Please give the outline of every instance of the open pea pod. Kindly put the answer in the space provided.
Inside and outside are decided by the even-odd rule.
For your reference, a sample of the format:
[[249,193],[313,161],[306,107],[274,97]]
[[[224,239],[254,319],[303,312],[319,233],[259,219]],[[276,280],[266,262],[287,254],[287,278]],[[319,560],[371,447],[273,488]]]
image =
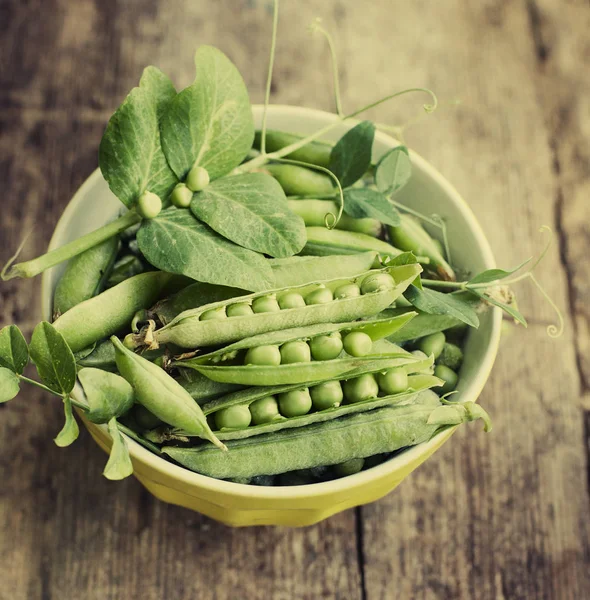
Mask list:
[[[419,264],[409,264],[404,266],[392,267],[367,272],[352,278],[327,280],[305,285],[246,295],[235,299],[221,301],[183,312],[162,328],[145,337],[145,343],[156,345],[164,343],[172,343],[183,348],[197,348],[209,345],[216,345],[235,341],[262,333],[322,323],[350,322],[361,318],[374,316],[393,303],[409,286],[422,270]],[[332,292],[343,285],[352,283],[361,284],[366,277],[377,273],[387,273],[393,278],[393,287],[368,292],[356,297],[343,298],[320,304],[308,304],[294,308],[287,308],[273,312],[262,312],[224,318],[202,320],[201,316],[206,312],[213,311],[225,312],[228,307],[239,302],[250,305],[258,299],[269,294],[280,302],[282,297],[289,293],[296,293],[304,297],[320,288],[328,288]]]

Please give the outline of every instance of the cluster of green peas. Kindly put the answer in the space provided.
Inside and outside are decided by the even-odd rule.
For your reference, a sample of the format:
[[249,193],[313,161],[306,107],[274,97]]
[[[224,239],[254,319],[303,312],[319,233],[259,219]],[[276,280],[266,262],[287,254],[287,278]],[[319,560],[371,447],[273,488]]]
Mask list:
[[254,401],[249,405],[237,405],[222,409],[209,416],[210,424],[215,431],[226,428],[241,429],[254,425],[260,425],[285,418],[302,416],[312,411],[321,411],[338,407],[343,403],[350,404],[370,400],[382,395],[391,395],[405,392],[408,387],[408,375],[402,368],[394,368],[378,373],[367,373],[344,381],[333,380],[264,397]]
[[432,334],[419,339],[415,345],[418,352],[422,352],[426,356],[433,355],[435,360],[434,375],[445,382],[439,392],[444,395],[454,390],[458,382],[459,377],[457,372],[463,361],[463,352],[460,347],[447,341],[445,334],[441,331]]
[[250,302],[241,302],[208,310],[199,315],[200,320],[216,320],[231,317],[248,316],[253,314],[277,312],[287,309],[294,309],[312,305],[327,304],[335,300],[354,298],[371,293],[386,291],[395,288],[395,282],[389,273],[380,273],[367,274],[359,286],[355,283],[347,283],[340,286],[333,291],[329,287],[321,286],[309,292],[305,296],[295,291],[288,292],[281,295],[269,294],[255,298]]

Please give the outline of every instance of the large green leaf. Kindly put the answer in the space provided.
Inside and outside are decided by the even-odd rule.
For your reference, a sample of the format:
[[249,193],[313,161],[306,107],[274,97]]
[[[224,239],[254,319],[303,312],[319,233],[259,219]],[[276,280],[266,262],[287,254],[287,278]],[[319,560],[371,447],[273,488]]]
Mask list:
[[73,413],[71,400],[69,396],[64,396],[64,404],[65,424],[58,434],[54,439],[54,443],[59,447],[66,447],[72,444],[79,436],[79,428]]
[[400,216],[395,207],[391,204],[386,196],[379,191],[367,188],[354,188],[349,188],[344,191],[344,204],[345,212],[349,215],[356,218],[374,218],[388,225],[397,226],[400,224]]
[[144,72],[139,86],[133,89],[111,118],[104,133],[99,150],[99,164],[103,175],[113,193],[130,209],[144,191],[149,190],[165,200],[177,181],[166,161],[161,146],[158,118],[175,94],[173,86],[166,76],[154,67],[149,67]]
[[184,180],[191,167],[196,164],[206,169],[212,180],[224,175],[240,164],[252,146],[254,135],[254,124],[247,90],[241,75],[231,61],[218,48],[203,46],[196,51],[195,62],[197,73],[194,83],[177,95],[167,108],[161,123],[162,146],[169,164],[179,179]]
[[258,291],[272,288],[274,279],[270,264],[262,255],[237,245],[221,237],[206,225],[197,220],[187,209],[170,208],[161,212],[157,218],[144,221],[137,235],[139,248],[150,263],[158,268],[168,272],[182,274],[201,282],[230,286],[252,291]]
[[96,368],[83,368],[78,372],[78,377],[83,387],[90,410],[86,413],[86,417],[93,423],[105,423],[127,412],[133,405],[135,398],[132,386],[123,378],[116,374]]
[[27,344],[23,335],[18,327],[14,325],[10,325],[3,328],[0,332],[0,366],[9,369],[15,373],[22,374],[29,360],[29,353]]
[[126,441],[120,432],[118,426],[116,419],[114,417],[108,421],[108,430],[112,440],[112,446],[108,461],[102,474],[109,480],[120,480],[129,476],[133,473],[133,469]]
[[470,303],[460,295],[442,293],[427,288],[421,289],[412,284],[404,293],[405,298],[415,307],[424,312],[429,314],[448,315],[452,316],[469,325],[476,328],[479,326],[479,319],[476,312]]
[[338,178],[343,188],[351,185],[361,178],[367,170],[371,163],[372,149],[375,132],[375,126],[369,121],[363,121],[344,134],[331,151],[329,168]]
[[289,209],[284,191],[278,182],[270,176],[263,173],[248,173],[214,181],[203,191],[194,195],[190,208],[193,214],[223,236],[241,246],[278,258],[291,256],[299,252],[307,241],[304,220]]
[[19,392],[19,378],[11,369],[0,367],[0,404],[8,401],[14,398]]
[[399,146],[390,150],[382,157],[377,165],[375,173],[375,179],[376,185],[379,191],[388,195],[395,192],[405,185],[409,180],[411,176],[411,162],[409,156],[408,149],[404,146]]

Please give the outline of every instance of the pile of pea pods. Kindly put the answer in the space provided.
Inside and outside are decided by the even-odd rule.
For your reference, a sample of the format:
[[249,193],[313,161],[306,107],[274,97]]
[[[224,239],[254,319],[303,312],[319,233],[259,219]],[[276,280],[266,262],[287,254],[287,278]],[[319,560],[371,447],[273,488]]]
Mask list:
[[[333,188],[328,176],[302,166],[270,163],[266,168],[291,198],[288,205],[305,220],[309,240],[301,256],[271,260],[277,288],[255,293],[195,281],[154,269],[138,249],[134,227],[70,260],[54,294],[54,326],[74,353],[83,385],[95,369],[120,375],[133,387],[133,403],[117,418],[124,433],[163,458],[210,477],[256,485],[290,485],[314,483],[350,475],[379,464],[406,448],[429,440],[439,429],[482,417],[489,427],[486,412],[475,404],[451,402],[459,380],[467,325],[447,314],[427,314],[413,307],[402,295],[426,268],[431,276],[454,276],[440,246],[414,218],[403,216],[398,227],[386,227],[376,219],[345,216],[332,231],[322,225],[326,213],[335,213],[334,200],[320,199]],[[331,146],[314,141],[297,151],[297,160],[320,165],[328,162]],[[295,138],[291,134],[268,132],[269,150],[289,145]]]

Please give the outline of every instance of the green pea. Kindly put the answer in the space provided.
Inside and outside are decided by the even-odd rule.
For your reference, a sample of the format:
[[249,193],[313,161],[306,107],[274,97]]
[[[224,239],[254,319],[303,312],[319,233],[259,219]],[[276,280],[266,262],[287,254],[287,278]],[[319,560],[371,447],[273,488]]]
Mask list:
[[438,377],[444,381],[444,385],[440,389],[440,393],[444,395],[454,390],[456,387],[458,381],[458,377],[457,373],[448,367],[444,365],[435,365],[434,371],[434,375]]
[[401,393],[408,389],[408,376],[405,370],[393,368],[395,369],[390,369],[382,373],[377,374],[376,378],[380,391],[387,395],[391,395]]
[[249,405],[249,409],[252,416],[252,424],[257,425],[267,423],[279,419],[281,416],[279,412],[278,404],[276,398],[273,396],[266,396],[268,397],[261,398],[253,402]]
[[218,320],[228,318],[224,306],[217,308],[208,310],[202,313],[199,318],[201,321],[212,320]]
[[363,468],[365,460],[362,458],[354,458],[339,464],[334,465],[333,469],[335,473],[338,477],[343,477],[351,475],[360,472]]
[[149,191],[145,191],[139,198],[137,205],[137,211],[140,216],[145,219],[152,219],[158,216],[162,209],[162,202],[159,196]]
[[288,364],[305,362],[309,362],[311,359],[311,353],[309,345],[303,341],[293,341],[283,344],[280,349],[281,364]]
[[331,302],[334,299],[332,291],[328,288],[318,288],[308,294],[305,298],[305,303],[308,305],[326,304]]
[[195,165],[190,170],[187,176],[186,181],[186,185],[188,189],[194,192],[198,192],[203,190],[208,186],[210,179],[208,172],[205,168]]
[[171,196],[171,201],[173,205],[179,208],[188,208],[190,205],[193,196],[193,192],[183,183],[178,183],[173,190]]
[[310,388],[310,393],[314,409],[319,411],[340,406],[343,399],[343,392],[340,382],[335,380],[321,383]]
[[311,354],[314,360],[331,360],[337,358],[340,354],[342,352],[343,346],[342,340],[338,337],[334,335],[326,335],[313,338],[310,343]]
[[262,296],[257,298],[253,300],[252,305],[252,309],[254,313],[280,312],[280,307],[274,295],[270,295],[268,296]]
[[278,397],[279,409],[281,414],[286,417],[294,417],[307,414],[311,410],[312,404],[312,400],[308,388],[303,388],[301,389],[293,390],[279,394]]
[[387,273],[378,272],[370,274],[363,279],[361,286],[361,290],[362,294],[374,293],[392,290],[395,286],[395,280]]
[[433,355],[436,360],[439,357],[443,349],[446,340],[444,332],[437,332],[420,339],[417,344],[417,348],[423,352],[428,356]]
[[251,306],[247,303],[238,303],[227,306],[226,312],[228,317],[247,316],[252,315],[254,311]]
[[280,308],[283,309],[299,308],[306,305],[305,301],[302,295],[295,292],[290,292],[283,295],[278,300]]
[[360,357],[368,355],[371,351],[373,344],[373,342],[369,335],[360,331],[354,331],[349,333],[344,337],[343,342],[344,350],[350,355],[356,357]]
[[272,345],[263,345],[257,347],[251,348],[247,351],[244,362],[247,365],[254,365],[277,366],[281,364],[281,354],[278,346]]
[[236,405],[220,410],[215,413],[215,423],[218,429],[228,428],[237,429],[247,428],[250,424],[252,419],[252,416],[248,407],[243,405]]
[[456,371],[458,369],[459,369],[463,361],[463,352],[460,347],[454,344],[450,343],[445,343],[442,351],[437,361],[438,364],[444,365]]
[[348,283],[340,286],[334,291],[334,299],[341,299],[359,297],[361,294],[360,287],[356,284],[352,283]]
[[345,399],[349,403],[359,402],[378,397],[379,387],[375,378],[372,374],[367,373],[358,377],[345,381],[343,386]]
[[151,430],[163,424],[162,420],[160,419],[150,411],[142,405],[136,404],[133,410],[133,415],[138,426],[143,430]]

